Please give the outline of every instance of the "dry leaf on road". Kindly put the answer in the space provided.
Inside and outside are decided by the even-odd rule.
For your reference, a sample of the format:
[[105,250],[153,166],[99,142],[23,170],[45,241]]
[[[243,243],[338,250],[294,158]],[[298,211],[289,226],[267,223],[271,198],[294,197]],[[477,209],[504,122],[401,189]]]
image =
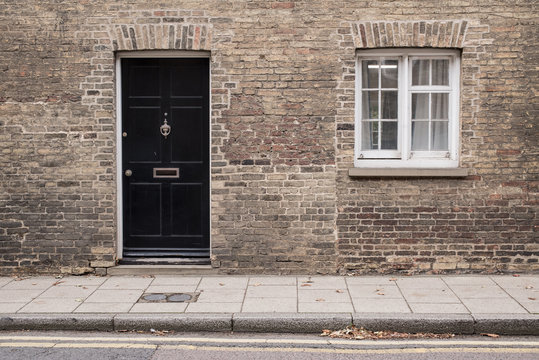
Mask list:
[[326,300],[322,298],[319,298],[315,300],[318,302],[323,302]]
[[482,333],[479,335],[483,336],[487,336],[489,337],[496,338],[500,337],[500,335],[491,333]]
[[312,285],[310,284],[302,284],[301,287],[309,287]]

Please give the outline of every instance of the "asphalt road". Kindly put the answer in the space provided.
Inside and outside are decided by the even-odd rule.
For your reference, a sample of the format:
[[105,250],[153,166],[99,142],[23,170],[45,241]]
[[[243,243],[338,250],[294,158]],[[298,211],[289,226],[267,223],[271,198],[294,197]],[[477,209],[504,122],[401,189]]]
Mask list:
[[272,360],[295,359],[299,360],[316,359],[347,360],[352,359],[397,360],[450,360],[455,359],[510,360],[523,359],[530,360],[539,359],[539,337],[502,337],[494,339],[483,337],[458,337],[447,340],[397,340],[357,341],[322,338],[315,335],[249,334],[227,334],[217,333],[195,334],[167,334],[163,335],[132,333],[35,332],[0,332],[0,359],[20,360],[33,359],[88,359],[92,360],[117,359],[138,359],[227,360]]

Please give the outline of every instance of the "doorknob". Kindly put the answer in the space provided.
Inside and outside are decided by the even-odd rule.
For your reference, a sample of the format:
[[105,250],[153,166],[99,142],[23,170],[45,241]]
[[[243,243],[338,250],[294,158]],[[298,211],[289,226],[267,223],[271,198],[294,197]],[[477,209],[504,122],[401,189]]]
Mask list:
[[125,172],[125,176],[130,177],[132,175],[132,171],[129,169],[128,168]]

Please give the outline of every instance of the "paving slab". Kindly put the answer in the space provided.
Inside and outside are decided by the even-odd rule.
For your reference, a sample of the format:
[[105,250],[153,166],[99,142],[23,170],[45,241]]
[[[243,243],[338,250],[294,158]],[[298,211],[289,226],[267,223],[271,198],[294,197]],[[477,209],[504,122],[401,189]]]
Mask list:
[[70,298],[64,298],[60,301],[55,298],[39,298],[34,300],[26,305],[17,312],[22,313],[70,313],[74,310],[81,305],[82,299]]
[[403,296],[399,288],[395,285],[391,284],[388,284],[384,286],[370,285],[349,285],[348,289],[350,294],[354,298],[393,298],[402,299]]
[[241,289],[219,289],[215,290],[196,290],[201,292],[198,298],[197,303],[208,302],[216,303],[237,302],[242,302],[245,296],[245,290]]
[[472,314],[497,313],[506,313],[515,314],[528,313],[528,311],[522,307],[519,303],[512,299],[508,297],[507,299],[492,298],[472,299],[462,299],[463,304],[469,309]]
[[299,302],[298,305],[298,312],[303,313],[350,313],[354,312],[352,304],[348,302],[347,303],[331,302],[313,302],[303,303]]
[[134,303],[111,303],[103,302],[89,303],[85,302],[85,303],[80,304],[80,306],[74,310],[74,313],[111,313],[115,314],[120,313],[127,313],[133,307]]
[[379,286],[377,285],[383,286],[389,284],[394,284],[398,279],[397,277],[363,276],[359,276],[357,277],[345,277],[345,280],[348,285],[374,285]]
[[200,282],[197,289],[200,290],[232,289],[245,289],[247,286],[249,278],[245,277],[204,277]]
[[242,306],[242,302],[232,302],[220,303],[216,302],[208,303],[201,303],[197,302],[195,303],[189,303],[185,311],[187,313],[240,313]]
[[426,313],[455,314],[469,314],[470,312],[463,304],[459,303],[419,303],[407,302],[413,313]]
[[322,301],[327,302],[340,302],[338,303],[346,302],[350,302],[350,296],[347,291],[334,289],[330,290],[312,290],[298,289],[298,302],[318,302]]
[[57,280],[56,286],[98,286],[104,283],[109,277],[89,276],[68,276],[70,277],[65,277]]
[[421,302],[430,303],[460,303],[459,298],[449,289],[427,289],[409,288],[405,288],[401,290],[403,294],[405,299],[409,302],[413,302],[417,303]]
[[131,313],[183,313],[187,307],[188,303],[137,303],[128,311]]
[[24,290],[20,290],[2,289],[0,292],[0,303],[8,302],[9,303],[15,303],[20,302],[25,303],[29,302],[44,292],[44,289]]
[[75,286],[69,285],[71,286],[53,286],[49,288],[39,295],[39,298],[86,298],[92,294],[97,288],[97,286]]
[[297,281],[296,277],[266,276],[264,277],[250,277],[248,283],[250,286],[255,285],[269,286],[269,285],[292,286],[297,285]]
[[449,290],[447,285],[441,278],[435,277],[437,278],[427,277],[415,277],[411,278],[400,278],[394,282],[399,288],[404,289],[444,289]]
[[520,288],[520,287],[524,288],[528,286],[532,286],[535,288],[539,288],[539,276],[528,276],[522,275],[518,277],[504,275],[502,276],[491,276],[490,278],[497,284],[505,288]]
[[297,297],[298,291],[296,285],[270,285],[266,286],[262,285],[260,286],[248,286],[246,293],[246,297]]
[[243,303],[242,312],[256,312],[263,313],[270,312],[289,313],[294,313],[298,311],[297,304],[297,300],[294,298],[246,298]]
[[0,288],[12,281],[13,281],[13,278],[9,277],[0,277]]
[[454,293],[461,299],[487,298],[509,298],[509,296],[503,289],[496,285],[495,286],[485,285],[475,285],[471,286],[465,285],[452,285],[451,288]]
[[109,277],[100,287],[101,291],[106,289],[111,290],[143,290],[147,288],[154,279],[153,278],[137,277]]
[[310,277],[298,277],[298,288],[307,288],[320,290],[323,289],[331,290],[338,289],[345,289],[347,285],[343,277],[329,276],[325,277],[315,276]]
[[443,281],[450,286],[455,285],[497,285],[489,277],[483,276],[442,276]]
[[143,292],[142,290],[111,290],[107,289],[103,290],[101,288],[96,291],[86,299],[86,302],[115,303],[113,302],[128,303],[134,303],[139,299]]
[[13,302],[15,303],[0,303],[0,314],[2,313],[7,314],[11,313],[15,313],[20,309],[26,305],[26,303],[20,303]]
[[34,277],[26,279],[20,280],[15,280],[10,282],[2,287],[2,290],[34,290],[41,289],[43,290],[48,288],[60,280],[53,277]]
[[181,286],[185,285],[190,286],[197,286],[201,280],[201,276],[183,276],[161,275],[156,275],[151,285],[154,286],[164,286],[168,285],[177,286]]
[[539,315],[539,301],[537,300],[533,301],[519,301],[519,304],[523,307],[529,312],[533,314]]
[[356,313],[369,313],[373,312],[386,313],[410,313],[411,311],[407,304],[405,300],[401,299],[376,299],[358,298],[354,298],[353,303]]

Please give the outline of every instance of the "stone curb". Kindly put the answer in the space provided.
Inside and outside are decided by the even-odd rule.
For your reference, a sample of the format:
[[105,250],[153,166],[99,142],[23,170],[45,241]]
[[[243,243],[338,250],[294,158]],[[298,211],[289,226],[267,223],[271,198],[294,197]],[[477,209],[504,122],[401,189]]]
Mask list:
[[208,313],[186,314],[169,314],[159,313],[157,314],[120,314],[114,317],[114,330],[135,330],[150,331],[151,329],[162,330],[170,330],[182,332],[193,331],[206,331],[221,332],[232,331],[232,314],[216,314]]
[[109,315],[105,314],[6,314],[0,316],[0,330],[65,330],[88,331],[114,331],[114,314]]
[[324,329],[341,329],[353,323],[351,314],[341,313],[327,314],[329,313],[302,313],[298,314],[290,313],[239,313],[233,315],[233,330],[239,332],[270,332],[293,333],[320,333]]
[[474,320],[471,315],[463,314],[436,314],[382,313],[355,313],[353,316],[353,323],[358,327],[362,327],[374,331],[388,330],[400,332],[417,333],[424,332],[439,333],[474,334]]
[[0,314],[0,330],[66,330],[89,331],[139,330],[143,331],[158,330],[170,330],[179,332],[198,331],[225,332],[233,331],[240,332],[297,333],[319,333],[324,329],[337,330],[352,324],[375,331],[386,330],[415,333],[424,332],[466,334],[494,333],[502,335],[539,335],[539,316],[531,314],[482,314],[478,315],[456,314],[411,314],[389,313],[259,313],[234,313],[220,314],[210,313],[182,314],[157,313],[153,314]]
[[475,333],[479,334],[482,333],[492,333],[504,335],[539,335],[539,316],[530,314],[477,314],[473,316],[475,320]]

